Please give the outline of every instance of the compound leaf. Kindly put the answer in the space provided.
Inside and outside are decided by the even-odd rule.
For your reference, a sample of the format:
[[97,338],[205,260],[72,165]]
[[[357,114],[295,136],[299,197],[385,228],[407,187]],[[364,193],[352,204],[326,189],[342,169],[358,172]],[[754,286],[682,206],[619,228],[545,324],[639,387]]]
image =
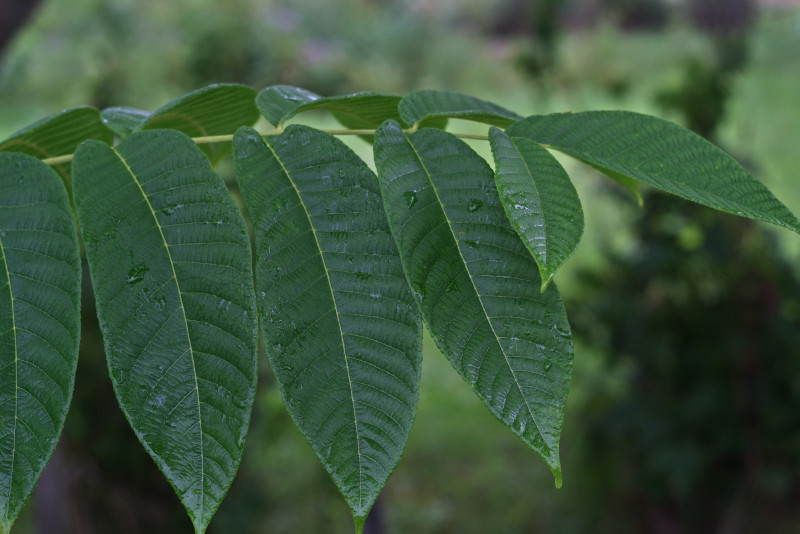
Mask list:
[[589,164],[612,177],[618,176],[646,184],[717,210],[767,222],[800,232],[800,222],[767,188],[748,173],[731,157],[719,148],[692,132],[670,122],[651,116],[626,111],[593,111],[578,113],[564,113],[529,117],[507,128],[510,136],[525,137],[570,155]]
[[252,279],[250,244],[244,221],[220,177],[213,172],[206,157],[188,137],[176,131],[160,130],[134,133],[115,149],[93,140],[80,145],[74,159],[74,198],[92,280],[112,383],[120,405],[139,439],[174,487],[199,533],[204,531],[230,485],[241,459],[256,383],[256,318]]
[[494,414],[546,461],[560,486],[559,438],[572,369],[572,339],[563,304],[554,283],[542,294],[536,264],[507,219],[494,184],[494,174],[485,161],[460,140],[448,133],[430,128],[406,135],[397,123],[387,122],[376,132],[375,159],[387,215],[411,287],[417,297],[425,322],[442,352]]
[[[173,129],[184,133],[191,137],[201,137],[233,134],[241,125],[252,125],[259,119],[259,113],[255,103],[256,92],[252,88],[237,84],[215,84],[191,92],[159,108],[137,127],[137,131],[152,129]],[[230,151],[230,143],[205,143],[199,146],[212,162],[216,162]]]
[[288,410],[350,506],[358,530],[401,455],[414,418],[420,374],[421,350],[421,325],[382,206],[379,185],[370,168],[339,140],[316,129],[291,125],[281,136],[264,138],[252,129],[240,129],[234,140],[236,178],[253,223],[256,241],[256,286],[258,307],[268,354]]
[[474,97],[452,92],[433,90],[423,90],[410,93],[402,98],[398,107],[400,115],[405,122],[410,125],[437,118],[453,118],[470,120],[489,124],[501,127],[505,127],[522,118],[522,117],[513,112],[489,102]]
[[59,177],[50,167],[30,156],[17,153],[0,153],[0,309],[0,531],[7,533],[32,490],[56,446],[71,399],[78,355],[80,328],[80,286],[81,274],[78,243],[72,213],[64,186]]
[[[110,144],[112,140],[112,133],[104,126],[96,109],[89,107],[77,107],[62,111],[44,118],[17,132],[0,144],[0,151],[18,152],[28,154],[39,159],[43,159],[72,154],[80,143],[88,139],[96,139]],[[70,163],[64,163],[53,167],[62,178],[69,189],[70,179]]]
[[128,107],[111,107],[105,109],[100,112],[100,118],[107,128],[120,137],[126,138],[144,123],[152,114],[146,111]]
[[579,197],[567,173],[555,158],[539,144],[526,138],[513,138],[496,128],[490,128],[489,137],[495,162],[495,183],[504,208],[509,220],[538,265],[544,291],[555,273],[578,246],[583,232],[584,220]]

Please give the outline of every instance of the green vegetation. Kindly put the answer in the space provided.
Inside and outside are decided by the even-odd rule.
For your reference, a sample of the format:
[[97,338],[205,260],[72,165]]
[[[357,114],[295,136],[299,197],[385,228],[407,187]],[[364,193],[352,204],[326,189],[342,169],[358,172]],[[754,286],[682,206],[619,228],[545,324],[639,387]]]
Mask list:
[[[69,14],[51,2],[5,58],[0,86],[0,139],[47,113],[88,102],[100,107],[129,104],[140,110],[153,110],[177,95],[214,80],[244,81],[258,87],[266,82],[295,83],[326,95],[368,88],[403,93],[418,87],[451,88],[492,99],[524,115],[586,109],[629,109],[683,120],[677,109],[661,109],[657,94],[682,84],[687,60],[707,57],[712,47],[701,34],[676,25],[660,33],[620,33],[608,26],[563,34],[557,47],[558,59],[545,77],[533,83],[511,63],[527,45],[524,39],[488,39],[478,24],[468,23],[447,32],[436,31],[442,23],[487,18],[493,8],[480,2],[461,11],[438,7],[425,18],[368,5],[325,12],[326,28],[318,28],[302,3],[294,3],[284,19],[269,8],[271,29],[287,23],[292,32],[241,31],[242,19],[263,30],[268,22],[254,13],[250,2],[237,2],[216,39],[204,18],[183,17],[179,7],[153,3],[121,4],[102,13],[104,30],[79,41],[70,37],[96,25],[81,9],[94,3],[72,2]],[[426,336],[418,414],[404,455],[381,497],[387,532],[485,532],[487,517],[497,529],[512,532],[581,532],[589,528],[622,531],[620,523],[599,522],[608,496],[582,459],[587,423],[608,400],[630,396],[631,361],[614,362],[615,350],[594,339],[588,345],[577,323],[586,290],[578,281],[588,267],[597,274],[616,260],[605,252],[622,255],[639,250],[632,233],[638,212],[620,188],[556,154],[582,199],[586,229],[581,244],[556,277],[577,331],[575,372],[564,425],[561,456],[566,478],[564,489],[554,493],[546,468],[488,414]],[[181,531],[188,523],[175,508],[171,487],[146,472],[153,463],[141,452],[114,402],[94,321],[90,286],[84,286],[82,347],[73,409],[67,419],[63,443],[69,461],[87,482],[72,489],[69,504],[79,514],[91,511],[96,531],[118,530],[123,523],[138,531]],[[314,453],[290,422],[269,367],[262,364],[252,424],[240,471],[210,530],[224,532],[348,531],[345,512],[333,484],[314,461]],[[737,76],[717,139],[792,208],[800,205],[794,181],[796,130],[791,111],[796,105],[792,73],[796,71],[797,13],[785,12],[780,16],[764,16],[753,33],[752,62]],[[776,252],[797,259],[800,246],[791,233],[765,229],[777,241]],[[318,128],[338,129],[333,118],[317,113],[305,113],[300,120]],[[239,202],[230,159],[222,157],[216,167]],[[705,232],[688,223],[680,242],[709,244]],[[356,137],[340,137],[371,166],[370,147]],[[487,129],[454,119],[447,130],[485,136]],[[113,498],[114,492],[145,513],[133,520]],[[26,532],[36,505],[32,499],[15,531]],[[155,24],[129,23],[140,12],[159,13]],[[468,142],[485,160],[492,161],[488,142]],[[786,453],[776,450],[773,457],[774,471],[794,472],[781,463]],[[380,39],[375,55],[354,54]],[[314,59],[297,69],[291,61],[303,54]],[[711,487],[695,496],[703,502],[716,492]],[[782,487],[794,488],[793,476],[782,477]],[[220,62],[219,57],[243,58],[245,63]],[[43,47],[39,34],[61,47]],[[374,40],[376,20],[387,21]],[[223,148],[223,144],[200,144],[202,150]],[[54,168],[68,177],[68,163]],[[323,38],[308,38],[307,26]],[[694,249],[678,249],[675,254],[691,254]],[[228,39],[233,27],[240,39]],[[263,121],[255,129],[270,131]]]

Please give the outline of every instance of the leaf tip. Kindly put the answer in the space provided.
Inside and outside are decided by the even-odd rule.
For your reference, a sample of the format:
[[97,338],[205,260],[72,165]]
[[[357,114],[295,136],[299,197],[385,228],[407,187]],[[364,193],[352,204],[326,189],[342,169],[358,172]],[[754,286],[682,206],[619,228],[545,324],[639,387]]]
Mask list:
[[560,489],[562,486],[562,472],[560,467],[557,467],[552,469],[555,481],[555,485],[556,489]]
[[540,271],[541,279],[541,286],[540,293],[544,293],[547,289],[554,276],[555,272]]

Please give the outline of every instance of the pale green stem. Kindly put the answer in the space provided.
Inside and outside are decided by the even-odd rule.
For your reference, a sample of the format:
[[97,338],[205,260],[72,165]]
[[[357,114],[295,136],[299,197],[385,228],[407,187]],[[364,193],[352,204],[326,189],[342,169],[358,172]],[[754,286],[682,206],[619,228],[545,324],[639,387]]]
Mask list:
[[[375,135],[376,129],[323,129],[322,131],[334,135],[351,135],[370,136]],[[214,136],[208,136],[191,138],[197,144],[206,144],[227,142],[231,142],[234,136],[232,135],[218,135]],[[46,164],[54,166],[71,162],[73,158],[73,153],[41,160]],[[452,133],[454,136],[465,139],[470,139],[487,141],[489,137],[485,135],[458,133]],[[277,135],[283,132],[283,127],[268,131],[259,133],[263,136],[270,136]],[[404,131],[407,133],[412,133],[417,129],[413,127]]]

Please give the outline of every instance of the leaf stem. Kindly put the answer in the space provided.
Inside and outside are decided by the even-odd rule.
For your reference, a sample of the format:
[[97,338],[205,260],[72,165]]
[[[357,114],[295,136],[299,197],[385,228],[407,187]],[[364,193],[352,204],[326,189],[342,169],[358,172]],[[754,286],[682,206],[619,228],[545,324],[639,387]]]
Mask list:
[[[370,136],[375,135],[376,129],[321,129],[321,131],[334,135],[340,136],[349,135]],[[227,142],[231,142],[234,136],[232,134],[228,135],[205,136],[191,138],[197,145]],[[71,162],[73,158],[73,154],[68,154],[55,157],[47,158],[41,160],[46,164],[53,166],[59,165]],[[470,139],[488,141],[488,135],[457,133],[451,133],[455,136],[464,139]],[[278,135],[283,132],[283,128],[278,128],[264,132],[259,133],[263,136],[269,136]],[[417,129],[413,127],[403,131],[410,134]]]

